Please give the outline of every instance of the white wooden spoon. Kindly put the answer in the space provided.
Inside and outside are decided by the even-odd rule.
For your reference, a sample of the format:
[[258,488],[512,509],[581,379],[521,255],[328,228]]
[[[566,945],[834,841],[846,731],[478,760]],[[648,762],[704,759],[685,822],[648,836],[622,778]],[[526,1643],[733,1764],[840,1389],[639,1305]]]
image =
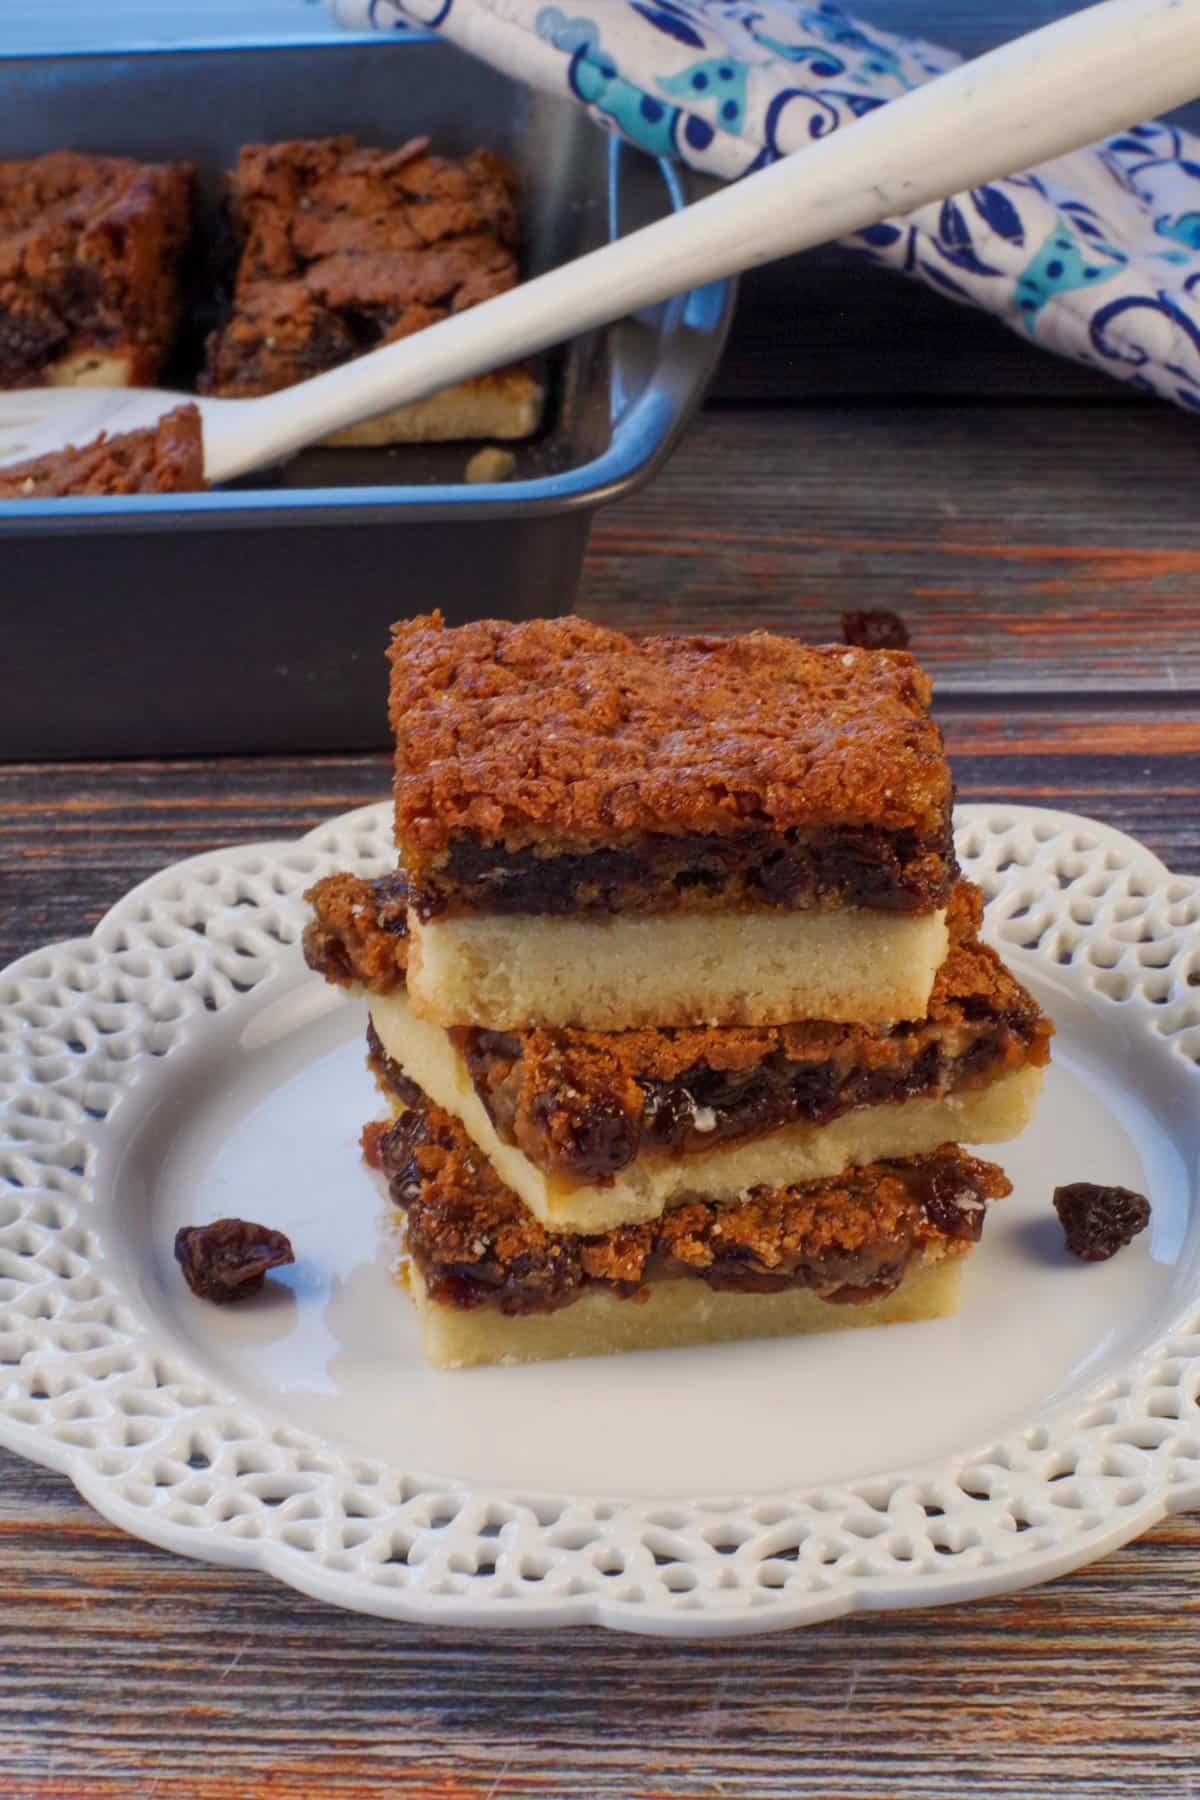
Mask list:
[[[865,228],[928,202],[1037,165],[1200,95],[1200,0],[1107,0],[967,63],[785,159],[683,210],[431,328],[271,396],[239,400],[201,399],[207,480],[216,484],[273,462],[339,429],[505,364],[690,288]],[[180,401],[181,395],[157,390],[38,389],[0,394],[0,464],[150,422]]]

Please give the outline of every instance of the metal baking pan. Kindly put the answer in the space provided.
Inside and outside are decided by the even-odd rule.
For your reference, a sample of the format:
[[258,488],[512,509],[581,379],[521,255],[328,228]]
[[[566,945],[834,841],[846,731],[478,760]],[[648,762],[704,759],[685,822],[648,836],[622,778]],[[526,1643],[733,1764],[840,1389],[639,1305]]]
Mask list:
[[[390,620],[439,606],[449,621],[551,614],[571,609],[593,511],[653,475],[699,401],[719,356],[733,306],[733,284],[719,282],[576,341],[547,359],[548,413],[537,439],[515,447],[516,474],[502,485],[465,484],[470,445],[309,451],[268,475],[195,496],[0,503],[0,588],[8,679],[0,718],[0,758],[371,748],[387,741],[382,653]],[[354,132],[363,143],[396,144],[421,131],[452,153],[487,144],[514,159],[524,191],[525,269],[533,275],[686,203],[679,172],[607,138],[571,103],[530,92],[430,36],[303,46],[0,58],[0,157],[35,155],[56,147],[193,161],[201,172],[200,239],[216,231],[221,177],[243,142]],[[199,331],[182,356],[198,356]]]

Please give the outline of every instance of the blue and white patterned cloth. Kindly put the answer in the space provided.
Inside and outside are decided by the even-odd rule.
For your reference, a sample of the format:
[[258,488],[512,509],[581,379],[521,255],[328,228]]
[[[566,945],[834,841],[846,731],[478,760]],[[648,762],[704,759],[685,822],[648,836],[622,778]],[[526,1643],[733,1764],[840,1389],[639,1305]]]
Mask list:
[[[502,0],[330,0],[338,20],[352,29],[431,28],[522,82],[576,98],[597,123],[658,156],[679,158],[703,173],[731,179],[792,153],[959,62],[953,53],[865,26],[827,0]],[[871,228],[850,239],[854,246],[961,302],[978,304],[1038,344],[1185,406],[1200,409],[1200,137],[1152,122],[1046,165]]]

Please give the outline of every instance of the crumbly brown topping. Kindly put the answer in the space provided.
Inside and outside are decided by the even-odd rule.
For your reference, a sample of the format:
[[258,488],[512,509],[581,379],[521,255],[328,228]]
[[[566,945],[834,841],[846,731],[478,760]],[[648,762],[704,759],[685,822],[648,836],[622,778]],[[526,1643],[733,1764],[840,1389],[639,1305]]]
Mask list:
[[866,1289],[883,1280],[894,1286],[913,1252],[962,1248],[979,1237],[987,1202],[1011,1191],[1003,1172],[951,1145],[925,1157],[875,1164],[833,1179],[777,1190],[754,1189],[734,1203],[694,1198],[652,1221],[589,1237],[549,1233],[503,1184],[455,1119],[427,1102],[403,1113],[378,1146],[393,1198],[406,1214],[410,1250],[436,1297],[465,1306],[493,1297],[508,1311],[542,1310],[567,1303],[588,1285],[602,1284],[632,1298],[648,1280],[685,1275],[761,1290],[799,1283],[833,1290]]
[[665,637],[638,642],[575,617],[515,624],[482,620],[447,631],[437,613],[393,627],[390,715],[396,739],[396,830],[411,878],[438,864],[457,837],[543,853],[633,842],[647,834],[729,834],[766,826],[773,829],[868,826],[909,834],[948,859],[951,786],[939,729],[929,716],[930,682],[907,653],[805,645],[761,632],[730,639]]
[[63,450],[0,468],[0,499],[41,499],[88,495],[99,496],[199,491],[205,486],[201,420],[197,406],[188,403],[164,415],[154,427],[111,436],[104,434],[82,447],[67,446]]
[[224,396],[268,393],[419,329],[508,289],[517,281],[516,175],[504,158],[483,149],[459,160],[432,155],[424,137],[393,150],[363,148],[345,137],[244,147],[228,184],[230,210],[241,242],[232,316],[208,344],[206,386]]
[[374,993],[386,993],[404,984],[408,950],[407,925],[407,883],[402,869],[372,882],[344,872],[321,879],[304,895],[314,914],[303,932],[303,951],[309,967],[337,986],[358,983]]
[[154,381],[170,346],[178,316],[177,266],[189,236],[193,171],[185,165],[139,163],[129,159],[59,151],[39,158],[0,162],[0,388],[38,384],[44,369],[75,349],[122,349],[131,352],[132,381]]

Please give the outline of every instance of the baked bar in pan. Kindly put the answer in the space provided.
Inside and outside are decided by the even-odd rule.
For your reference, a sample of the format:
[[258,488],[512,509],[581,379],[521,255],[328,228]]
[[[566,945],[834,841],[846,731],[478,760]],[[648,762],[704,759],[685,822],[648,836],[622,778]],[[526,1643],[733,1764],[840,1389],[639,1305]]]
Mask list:
[[204,488],[204,460],[200,412],[194,404],[184,404],[163,415],[154,426],[111,436],[103,433],[91,442],[0,467],[0,499],[41,499],[71,497],[194,492]]
[[145,164],[127,158],[58,151],[33,159],[0,161],[0,390],[41,385],[152,386],[158,378],[174,341],[180,313],[180,263],[190,235],[193,170],[184,164]]

